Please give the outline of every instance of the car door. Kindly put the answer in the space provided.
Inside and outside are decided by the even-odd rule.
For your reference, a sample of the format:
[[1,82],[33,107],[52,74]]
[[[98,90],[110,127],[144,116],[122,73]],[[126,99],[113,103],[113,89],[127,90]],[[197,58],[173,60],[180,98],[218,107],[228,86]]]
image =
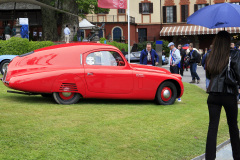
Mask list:
[[99,51],[95,52],[89,53],[84,56],[85,58],[84,66],[85,78],[87,86],[88,91],[93,92],[99,93],[118,94],[127,94],[132,92],[133,88],[133,74],[132,70],[119,53],[115,51]]

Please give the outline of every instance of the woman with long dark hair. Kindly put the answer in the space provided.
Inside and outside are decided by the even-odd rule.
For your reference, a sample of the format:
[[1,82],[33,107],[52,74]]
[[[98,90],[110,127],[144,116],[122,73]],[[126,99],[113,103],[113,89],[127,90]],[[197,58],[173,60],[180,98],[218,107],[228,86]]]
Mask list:
[[233,155],[234,160],[240,160],[240,144],[238,124],[237,118],[238,116],[238,106],[237,101],[238,89],[238,85],[229,85],[225,83],[226,73],[228,68],[229,56],[231,60],[230,67],[234,72],[236,76],[236,80],[240,85],[240,52],[236,50],[230,51],[230,45],[231,39],[229,33],[225,31],[220,31],[216,36],[213,42],[213,47],[211,53],[207,58],[206,71],[211,77],[209,86],[207,90],[209,94],[207,102],[208,106],[209,114],[209,125],[207,138],[206,149],[206,155],[205,153],[206,160],[214,160],[216,157],[216,149],[217,135],[220,116],[222,105],[224,108],[226,113],[229,130],[232,149]]

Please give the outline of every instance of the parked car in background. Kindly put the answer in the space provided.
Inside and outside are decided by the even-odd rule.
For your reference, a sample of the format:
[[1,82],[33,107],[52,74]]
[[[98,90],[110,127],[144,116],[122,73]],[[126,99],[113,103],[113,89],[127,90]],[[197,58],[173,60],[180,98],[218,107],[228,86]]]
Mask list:
[[31,95],[40,94],[44,96],[48,95],[52,95],[56,102],[60,104],[72,104],[77,102],[82,98],[120,99],[151,100],[156,100],[158,104],[169,105],[174,103],[177,97],[181,97],[184,91],[184,87],[179,74],[172,74],[166,69],[157,67],[134,64],[129,64],[121,52],[116,47],[108,45],[95,43],[71,43],[67,44],[57,45],[41,49],[15,57],[9,64],[2,79],[5,86],[18,91],[11,91],[9,92]]
[[167,58],[165,55],[162,55],[162,65],[167,65],[169,62],[168,56]]
[[1,55],[0,58],[0,69],[2,76],[4,74],[6,70],[8,65],[12,59],[16,57],[18,55]]
[[[130,62],[136,62],[140,63],[140,61],[141,51],[136,51],[138,52],[131,52],[130,55]],[[125,57],[128,61],[128,54],[125,54]]]

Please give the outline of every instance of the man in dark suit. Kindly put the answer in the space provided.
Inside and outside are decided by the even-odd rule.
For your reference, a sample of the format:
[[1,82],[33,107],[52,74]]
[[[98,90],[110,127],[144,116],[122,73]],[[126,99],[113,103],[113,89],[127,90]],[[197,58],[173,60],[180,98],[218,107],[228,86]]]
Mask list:
[[178,49],[180,52],[181,58],[180,65],[181,63],[180,68],[180,75],[183,76],[184,68],[183,70],[184,63],[184,59],[186,55],[186,50],[182,49],[182,45],[180,44],[178,45]]
[[153,66],[158,65],[159,61],[159,57],[155,50],[153,49],[152,48],[151,43],[147,43],[146,49],[145,49],[141,51],[140,60],[140,64],[148,65],[152,65]]
[[193,49],[193,45],[191,43],[189,46],[190,53],[189,51],[190,63],[190,72],[191,70],[192,81],[189,83],[196,83],[195,79],[197,79],[197,84],[201,83],[200,82],[200,78],[197,73],[197,54],[198,54],[196,50]]

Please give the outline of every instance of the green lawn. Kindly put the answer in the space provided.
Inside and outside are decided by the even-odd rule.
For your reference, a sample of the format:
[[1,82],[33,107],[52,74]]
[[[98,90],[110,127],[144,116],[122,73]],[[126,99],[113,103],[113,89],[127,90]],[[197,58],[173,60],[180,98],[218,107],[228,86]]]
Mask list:
[[[193,158],[204,153],[208,125],[207,94],[202,89],[184,82],[185,92],[181,102],[177,102],[173,105],[169,106],[164,106],[156,105],[150,101],[134,101],[112,100],[85,100],[75,105],[58,105],[50,98],[43,98],[40,96],[29,96],[6,93],[7,89],[1,82],[0,85],[0,159],[33,159],[64,160],[68,159],[117,160],[121,159],[126,160],[154,159],[163,160],[169,160],[173,159],[182,160]],[[223,142],[229,138],[228,133],[228,129],[226,121],[225,112],[222,112],[221,121],[219,131],[218,144]]]

